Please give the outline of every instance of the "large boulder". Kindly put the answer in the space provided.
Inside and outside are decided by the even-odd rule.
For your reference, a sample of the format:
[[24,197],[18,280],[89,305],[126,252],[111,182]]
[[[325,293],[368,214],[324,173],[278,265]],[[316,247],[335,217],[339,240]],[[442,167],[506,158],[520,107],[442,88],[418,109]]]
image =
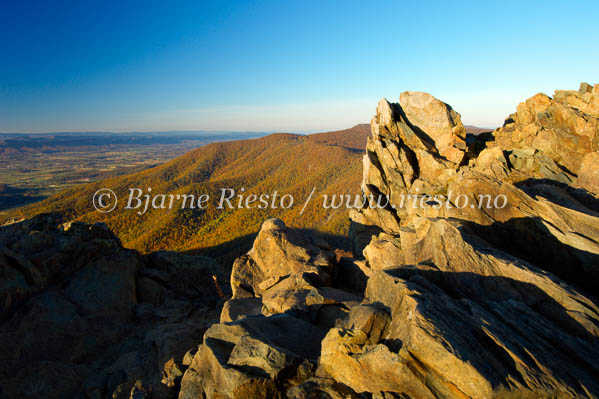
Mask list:
[[402,110],[405,115],[405,119],[411,124],[411,128],[415,133],[420,134],[432,140],[440,155],[445,158],[456,164],[460,164],[465,154],[466,146],[466,131],[461,121],[460,114],[455,111],[448,105],[440,101],[428,93],[418,92],[403,92],[400,96],[399,104]]
[[596,166],[599,165],[599,151],[595,151],[587,154],[583,158],[579,169],[577,175],[576,185],[588,191],[595,196],[599,196],[599,168]]
[[179,399],[206,398],[274,398],[281,397],[286,388],[302,382],[313,374],[312,370],[320,351],[320,344],[325,332],[302,320],[286,314],[278,314],[269,317],[263,316],[249,316],[237,321],[213,325],[204,335],[204,340],[182,380]]
[[259,296],[266,290],[288,276],[305,273],[317,284],[328,284],[332,281],[334,274],[334,262],[335,256],[330,247],[327,243],[314,237],[287,228],[281,219],[271,219],[264,222],[252,248],[248,254],[237,259],[234,263],[231,275],[231,286],[234,298],[246,296]]
[[335,256],[330,247],[327,243],[314,237],[287,228],[281,219],[271,219],[264,222],[251,250],[246,255],[239,258],[235,261],[231,275],[231,286],[233,293],[233,297],[258,296],[284,278],[294,275],[305,273],[317,284],[328,284],[332,281],[334,274],[334,262]]

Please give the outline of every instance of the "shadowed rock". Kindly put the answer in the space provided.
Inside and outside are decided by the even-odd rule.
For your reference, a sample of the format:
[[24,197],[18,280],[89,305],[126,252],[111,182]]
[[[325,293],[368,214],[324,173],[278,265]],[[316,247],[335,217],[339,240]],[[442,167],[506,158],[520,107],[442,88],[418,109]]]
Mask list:
[[156,253],[145,259],[136,252],[123,248],[115,235],[102,224],[91,225],[79,222],[63,223],[62,216],[57,214],[43,214],[24,221],[0,227],[0,266],[3,276],[0,292],[3,322],[0,326],[0,352],[3,362],[0,372],[0,397],[55,398],[90,397],[147,397],[166,398],[172,396],[187,366],[183,360],[185,353],[201,344],[203,332],[218,319],[218,313],[214,308],[218,299],[211,276],[221,274],[212,260],[201,257],[182,256],[172,253]]

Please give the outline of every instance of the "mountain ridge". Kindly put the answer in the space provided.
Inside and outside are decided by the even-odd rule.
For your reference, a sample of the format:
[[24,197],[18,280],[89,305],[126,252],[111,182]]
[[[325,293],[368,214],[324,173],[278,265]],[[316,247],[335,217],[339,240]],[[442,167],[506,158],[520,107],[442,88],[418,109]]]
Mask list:
[[347,212],[335,211],[328,213],[314,205],[306,209],[305,215],[299,216],[299,205],[287,212],[231,210],[219,212],[212,205],[205,213],[194,210],[152,210],[142,217],[134,211],[106,214],[99,213],[92,206],[91,200],[95,191],[105,187],[114,190],[120,198],[126,198],[128,187],[152,188],[153,193],[210,193],[212,198],[218,197],[220,188],[246,189],[257,193],[278,191],[283,194],[289,193],[302,200],[317,185],[317,196],[324,188],[340,194],[345,192],[358,193],[361,156],[370,129],[368,125],[359,125],[353,128],[327,133],[306,135],[279,133],[255,139],[212,143],[194,150],[162,165],[134,174],[106,180],[66,191],[39,203],[10,212],[8,217],[15,218],[51,211],[63,212],[67,218],[90,222],[103,221],[120,236],[125,246],[148,252],[159,249],[193,250],[203,248],[214,254],[213,248],[239,237],[248,236],[244,250],[251,244],[251,235],[257,231],[264,217],[275,216],[284,217],[292,226],[319,229],[326,233],[342,234],[348,232]]

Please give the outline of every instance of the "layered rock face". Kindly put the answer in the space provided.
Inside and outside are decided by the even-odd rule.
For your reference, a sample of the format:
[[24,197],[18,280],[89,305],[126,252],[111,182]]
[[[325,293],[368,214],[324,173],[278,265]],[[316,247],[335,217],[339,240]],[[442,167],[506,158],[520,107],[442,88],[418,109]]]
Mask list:
[[[417,243],[430,222],[439,219],[461,220],[463,226],[488,241],[493,246],[597,294],[593,280],[598,276],[597,256],[599,252],[597,222],[596,175],[599,144],[599,120],[596,112],[599,99],[598,88],[583,84],[578,92],[557,91],[554,99],[539,94],[519,105],[517,112],[509,117],[503,127],[483,137],[472,137],[468,149],[461,145],[463,127],[451,108],[435,99],[439,115],[431,117],[433,121],[444,119],[441,130],[437,122],[428,132],[422,122],[408,120],[409,116],[420,112],[421,106],[401,99],[398,105],[382,100],[372,121],[372,134],[364,160],[363,190],[367,195],[389,197],[389,204],[385,207],[369,207],[352,213],[355,251],[358,255],[364,254],[373,269],[381,269],[402,262],[415,262],[409,248]],[[459,143],[450,150],[461,155],[449,159],[442,154],[448,150],[437,146],[438,137],[445,137],[445,142]],[[409,97],[420,96],[430,100],[430,95],[410,93]],[[377,256],[384,250],[385,256]]]
[[520,105],[504,126],[489,134],[467,137],[458,112],[426,93],[403,92],[398,104],[382,100],[377,107],[364,161],[363,192],[369,198],[387,197],[390,202],[352,212],[352,230],[357,259],[333,259],[325,244],[287,228],[279,219],[264,223],[251,252],[236,261],[231,278],[233,297],[222,308],[221,323],[211,326],[182,381],[180,398],[307,397],[448,398],[536,398],[599,397],[599,309],[595,282],[599,265],[599,223],[594,175],[597,152],[597,86],[582,85],[578,92],[557,92],[553,99],[539,94]]
[[[370,336],[331,330],[323,343],[323,366],[334,378],[360,392],[394,391],[414,397],[598,397],[599,313],[596,284],[599,268],[599,224],[595,175],[599,145],[599,86],[581,85],[580,91],[558,91],[553,98],[539,94],[519,105],[517,112],[508,118],[504,126],[485,136],[469,138],[469,145],[464,148],[461,122],[449,106],[423,93],[403,94],[398,105],[382,100],[372,121],[372,134],[364,160],[363,191],[368,194],[389,196],[387,208],[368,208],[352,213],[356,248],[373,271],[365,293],[365,302],[385,307],[388,319],[384,332],[372,345]],[[433,102],[436,113],[428,125],[418,116],[424,104]],[[479,206],[488,197],[502,199],[498,206]],[[407,197],[417,198],[418,206],[400,202]],[[388,364],[384,373],[378,373],[382,363]],[[420,101],[406,101],[415,96]]]

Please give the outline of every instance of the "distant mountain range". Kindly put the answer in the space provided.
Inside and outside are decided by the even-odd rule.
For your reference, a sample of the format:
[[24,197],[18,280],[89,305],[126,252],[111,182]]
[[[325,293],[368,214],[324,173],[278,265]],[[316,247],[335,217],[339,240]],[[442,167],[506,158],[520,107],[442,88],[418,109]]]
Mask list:
[[493,131],[493,129],[489,128],[483,128],[470,125],[464,125],[465,130],[466,128],[467,133],[477,135],[479,134]]
[[0,133],[0,154],[11,154],[43,152],[47,153],[65,151],[83,151],[92,149],[96,150],[104,148],[110,148],[114,146],[135,145],[174,144],[190,141],[205,143],[209,142],[255,138],[268,134],[264,132],[228,132],[206,131],[168,131],[166,132],[129,132],[125,133],[103,132],[67,132],[23,134],[19,133]]

